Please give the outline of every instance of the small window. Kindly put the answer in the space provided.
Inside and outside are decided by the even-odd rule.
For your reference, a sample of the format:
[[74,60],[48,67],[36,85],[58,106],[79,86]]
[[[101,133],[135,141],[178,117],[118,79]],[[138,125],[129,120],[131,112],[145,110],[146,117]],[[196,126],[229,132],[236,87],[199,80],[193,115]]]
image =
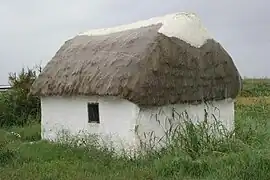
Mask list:
[[88,106],[88,123],[100,123],[99,114],[99,104],[97,103],[88,103],[87,108]]

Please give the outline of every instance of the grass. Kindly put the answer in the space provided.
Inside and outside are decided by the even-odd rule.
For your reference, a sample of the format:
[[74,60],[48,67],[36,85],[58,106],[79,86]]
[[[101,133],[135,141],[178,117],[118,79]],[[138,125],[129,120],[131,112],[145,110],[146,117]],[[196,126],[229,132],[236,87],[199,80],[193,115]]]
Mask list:
[[[44,141],[32,142],[40,139],[40,125],[36,124],[22,128],[14,128],[0,130],[0,180],[18,180],[25,179],[46,180],[57,179],[62,180],[87,179],[104,180],[109,179],[124,180],[128,179],[165,180],[181,179],[192,180],[253,180],[270,180],[270,122],[268,119],[270,115],[270,102],[268,98],[256,97],[262,94],[267,94],[270,89],[266,89],[263,91],[256,86],[258,92],[252,92],[253,97],[238,97],[236,105],[236,124],[235,138],[231,138],[226,141],[215,144],[209,144],[215,147],[210,151],[200,154],[194,158],[190,154],[187,149],[181,148],[177,146],[160,153],[154,153],[146,157],[135,159],[130,159],[123,157],[114,157],[111,152],[105,149],[99,150],[91,146],[83,148],[73,148],[67,145],[53,144]],[[6,132],[12,132],[20,134],[20,138]]]
[[240,95],[240,96],[245,97],[251,97],[266,96],[270,97],[270,79],[266,79],[267,78],[263,79],[245,79],[243,82],[243,89]]

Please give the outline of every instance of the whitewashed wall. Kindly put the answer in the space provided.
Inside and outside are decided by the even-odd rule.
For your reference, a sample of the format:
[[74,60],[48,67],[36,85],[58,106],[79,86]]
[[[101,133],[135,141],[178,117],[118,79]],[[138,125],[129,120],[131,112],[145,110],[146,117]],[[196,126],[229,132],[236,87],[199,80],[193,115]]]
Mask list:
[[[170,127],[177,125],[181,125],[181,121],[186,120],[186,116],[183,116],[185,111],[188,116],[188,120],[189,118],[194,123],[202,122],[205,118],[205,109],[208,113],[208,117],[207,119],[209,123],[212,123],[219,120],[228,131],[232,131],[234,128],[234,100],[230,99],[225,100],[212,102],[206,104],[192,105],[184,104],[180,104],[165,106],[157,108],[141,109],[138,117],[135,123],[139,126],[137,131],[139,140],[145,143],[149,144],[155,142],[159,142],[159,145],[163,145],[167,139],[164,135],[171,133]],[[172,116],[173,111],[177,113],[174,113],[174,118]],[[170,122],[173,118],[175,122]],[[158,148],[159,146],[154,146],[156,147]]]
[[[74,135],[82,131],[92,133],[96,133],[101,135],[102,139],[106,141],[113,141],[116,143],[115,145],[126,147],[134,144],[135,139],[134,132],[136,111],[138,111],[136,105],[128,101],[124,100],[120,100],[113,98],[98,98],[100,99],[94,97],[90,98],[81,97],[73,98],[50,97],[41,99],[42,115],[42,139],[57,140],[57,133],[63,129],[67,130]],[[88,123],[87,102],[98,102],[99,104],[100,124],[92,123]]]
[[[42,138],[45,139],[56,140],[57,137],[57,133],[63,129],[68,130],[74,135],[82,131],[99,134],[103,140],[111,141],[115,142],[114,146],[127,149],[133,148],[139,143],[139,139],[145,142],[149,142],[149,138],[144,138],[144,134],[148,134],[154,132],[154,136],[158,139],[162,138],[170,126],[167,119],[172,117],[172,109],[174,106],[176,113],[181,113],[186,110],[191,118],[195,121],[204,119],[204,109],[207,107],[203,104],[199,105],[183,105],[166,106],[158,108],[140,108],[136,105],[126,100],[122,100],[111,97],[105,97],[101,98],[93,97],[89,98],[83,97],[69,98],[53,97],[41,98],[42,114]],[[213,102],[213,107],[210,106],[209,113],[213,113],[217,118],[223,122],[226,127],[231,131],[234,127],[234,102],[231,100],[222,100],[224,101]],[[100,124],[88,123],[87,102],[98,102],[99,104]],[[134,132],[137,126],[137,134]]]

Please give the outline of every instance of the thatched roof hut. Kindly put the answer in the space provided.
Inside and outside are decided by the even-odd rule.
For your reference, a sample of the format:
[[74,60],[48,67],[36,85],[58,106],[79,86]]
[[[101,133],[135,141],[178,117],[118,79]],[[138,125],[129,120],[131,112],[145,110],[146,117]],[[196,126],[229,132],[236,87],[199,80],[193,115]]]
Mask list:
[[129,100],[139,105],[159,106],[169,104],[204,101],[219,100],[236,97],[241,87],[241,78],[237,69],[231,57],[221,45],[213,39],[209,38],[199,47],[193,46],[189,43],[174,36],[167,36],[159,31],[163,24],[161,23],[152,24],[141,27],[114,32],[109,34],[93,35],[87,35],[81,34],[65,42],[52,59],[45,67],[33,85],[30,93],[41,96],[115,96]]
[[[116,149],[139,149],[143,143],[152,147],[156,140],[161,141],[170,134],[171,130],[181,122],[181,117],[177,118],[182,112],[186,112],[192,122],[196,122],[207,119],[209,123],[214,122],[217,118],[227,130],[234,130],[234,100],[241,87],[241,78],[230,56],[219,43],[212,39],[195,15],[187,13],[177,13],[112,28],[95,30],[79,34],[65,42],[52,59],[45,67],[32,86],[31,93],[35,95],[41,96],[41,138],[57,141],[59,132],[66,130],[75,136],[83,132],[91,134],[98,134],[101,139],[110,144]],[[210,103],[200,103],[206,100]]]

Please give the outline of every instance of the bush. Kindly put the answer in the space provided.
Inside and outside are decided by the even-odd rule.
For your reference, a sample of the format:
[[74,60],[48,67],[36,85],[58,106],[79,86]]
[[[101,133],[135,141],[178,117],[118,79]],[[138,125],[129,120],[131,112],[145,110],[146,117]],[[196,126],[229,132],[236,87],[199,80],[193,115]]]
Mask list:
[[0,94],[0,127],[23,126],[29,123],[33,119],[39,120],[40,112],[40,98],[36,97],[29,94],[32,84],[37,76],[37,72],[33,69],[29,69],[25,70],[24,67],[19,74],[13,73],[9,74],[9,84],[11,85],[11,89],[6,92]]

